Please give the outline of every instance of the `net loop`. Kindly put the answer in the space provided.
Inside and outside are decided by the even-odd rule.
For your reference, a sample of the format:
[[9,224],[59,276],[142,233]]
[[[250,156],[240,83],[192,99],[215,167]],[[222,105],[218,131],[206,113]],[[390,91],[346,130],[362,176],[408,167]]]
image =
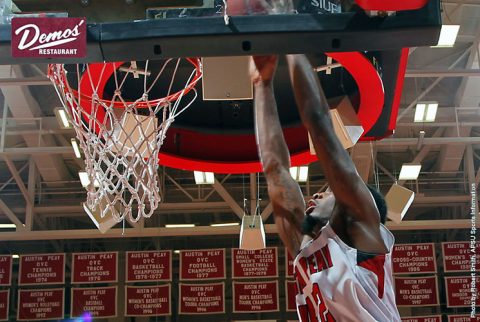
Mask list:
[[85,168],[88,178],[86,206],[93,211],[99,212],[101,217],[111,216],[119,222],[127,218],[132,222],[151,217],[161,201],[158,182],[159,151],[165,139],[167,131],[177,116],[192,104],[198,96],[195,86],[202,77],[201,62],[199,58],[187,58],[185,65],[193,67],[191,73],[186,72],[186,80],[180,80],[179,69],[181,65],[181,59],[168,59],[161,63],[157,61],[140,63],[130,62],[99,63],[70,65],[56,64],[49,65],[49,76],[69,117],[85,156]]

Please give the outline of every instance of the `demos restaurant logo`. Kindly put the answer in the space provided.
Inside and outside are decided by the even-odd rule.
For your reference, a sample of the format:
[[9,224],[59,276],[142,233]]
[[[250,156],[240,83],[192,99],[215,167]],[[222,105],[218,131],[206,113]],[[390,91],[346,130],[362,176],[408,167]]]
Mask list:
[[42,18],[16,18],[12,19],[12,57],[29,57],[48,58],[61,57],[65,58],[82,57],[86,56],[86,18],[51,18],[46,17]]

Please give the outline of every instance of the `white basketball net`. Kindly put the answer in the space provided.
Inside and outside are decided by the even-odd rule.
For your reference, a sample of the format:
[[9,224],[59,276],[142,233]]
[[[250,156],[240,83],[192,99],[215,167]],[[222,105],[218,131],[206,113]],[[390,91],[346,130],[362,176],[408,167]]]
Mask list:
[[[87,194],[86,207],[99,212],[102,218],[111,215],[115,220],[120,221],[127,217],[134,223],[143,217],[150,217],[161,201],[158,184],[158,171],[159,151],[164,141],[167,130],[177,116],[192,104],[197,96],[195,85],[201,77],[200,59],[190,59],[194,69],[182,85],[181,89],[175,89],[174,83],[181,59],[168,59],[158,71],[149,70],[149,62],[145,62],[144,69],[139,70],[136,63],[77,64],[75,79],[79,87],[74,89],[69,85],[73,78],[68,76],[64,64],[53,64],[49,66],[49,76],[53,83],[73,126],[85,156],[85,168],[90,183],[86,186]],[[136,93],[137,100],[131,101],[124,99],[128,78],[138,78],[129,82],[143,82],[143,93]],[[157,98],[149,100],[149,95],[158,81],[167,76],[169,81],[168,89]],[[105,75],[109,75],[110,86],[115,87],[111,97],[106,99],[102,93],[105,86]],[[188,102],[181,107],[182,98]]]

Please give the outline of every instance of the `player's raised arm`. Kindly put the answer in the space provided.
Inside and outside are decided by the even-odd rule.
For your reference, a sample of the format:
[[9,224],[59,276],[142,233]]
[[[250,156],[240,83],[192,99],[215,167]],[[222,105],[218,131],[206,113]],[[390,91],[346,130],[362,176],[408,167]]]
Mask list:
[[287,59],[291,79],[300,115],[304,125],[310,133],[317,156],[327,178],[330,187],[335,197],[337,205],[344,209],[336,210],[342,218],[331,218],[332,227],[337,226],[338,230],[347,229],[343,232],[355,247],[364,251],[380,253],[387,251],[380,234],[380,216],[373,197],[363,181],[358,174],[353,162],[337,137],[330,117],[328,104],[322,89],[310,63],[304,55],[288,55]]
[[273,207],[274,218],[281,238],[285,245],[293,256],[298,252],[301,242],[301,225],[304,215],[305,205],[302,193],[298,185],[289,173],[290,163],[289,151],[285,142],[277,110],[272,84],[278,60],[276,56],[253,57],[251,74],[255,89],[254,105],[255,111],[255,130],[259,154],[267,181],[269,197]]

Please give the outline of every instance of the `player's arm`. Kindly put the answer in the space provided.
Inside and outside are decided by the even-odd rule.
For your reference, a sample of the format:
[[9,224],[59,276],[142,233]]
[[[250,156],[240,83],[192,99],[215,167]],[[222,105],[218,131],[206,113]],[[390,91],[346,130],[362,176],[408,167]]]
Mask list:
[[299,250],[302,236],[300,227],[304,217],[305,205],[302,193],[298,185],[289,173],[290,163],[289,151],[285,142],[277,110],[272,83],[277,63],[277,57],[273,56],[253,57],[252,77],[255,89],[254,105],[255,111],[255,131],[259,153],[267,183],[269,197],[273,207],[274,218],[280,237],[292,256],[296,255]]
[[[312,67],[304,55],[289,55],[287,58],[290,75],[301,119],[311,136],[317,156],[327,178],[329,185],[335,196],[337,202],[343,207],[348,218],[342,218],[343,223],[348,222],[347,233],[355,247],[364,251],[380,253],[386,251],[380,232],[380,216],[373,197],[357,172],[354,164],[350,157],[335,134],[329,111],[329,107],[322,89]],[[335,222],[335,217],[330,220]]]

